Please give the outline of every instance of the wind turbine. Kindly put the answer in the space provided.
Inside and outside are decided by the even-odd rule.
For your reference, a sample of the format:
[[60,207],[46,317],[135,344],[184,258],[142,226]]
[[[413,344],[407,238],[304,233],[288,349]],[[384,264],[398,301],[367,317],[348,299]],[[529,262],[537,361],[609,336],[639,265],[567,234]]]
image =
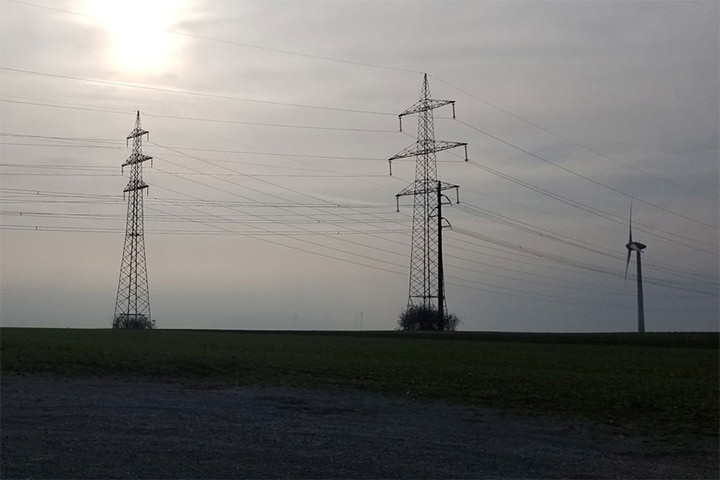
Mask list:
[[628,269],[631,258],[632,252],[636,252],[637,264],[637,284],[638,306],[638,333],[644,333],[645,329],[644,320],[644,308],[642,284],[641,255],[642,250],[646,248],[646,245],[632,240],[632,201],[631,199],[629,226],[629,240],[626,246],[628,253],[625,274],[625,281],[627,278]]

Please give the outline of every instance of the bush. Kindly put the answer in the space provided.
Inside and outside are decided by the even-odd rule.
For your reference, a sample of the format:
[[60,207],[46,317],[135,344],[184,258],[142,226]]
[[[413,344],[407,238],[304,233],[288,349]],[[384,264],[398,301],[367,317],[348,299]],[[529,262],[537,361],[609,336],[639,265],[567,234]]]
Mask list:
[[152,320],[143,314],[130,314],[124,313],[116,316],[113,321],[113,328],[134,329],[155,329],[155,320]]
[[412,305],[400,314],[398,321],[399,329],[406,331],[455,331],[457,326],[460,322],[457,316],[453,314],[444,313],[442,321],[438,310],[430,307]]

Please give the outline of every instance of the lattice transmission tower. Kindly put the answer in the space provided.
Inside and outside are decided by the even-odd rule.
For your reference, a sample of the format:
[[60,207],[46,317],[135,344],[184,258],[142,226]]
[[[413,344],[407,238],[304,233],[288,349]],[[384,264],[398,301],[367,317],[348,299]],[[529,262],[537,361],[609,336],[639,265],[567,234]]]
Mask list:
[[392,160],[416,156],[415,180],[396,195],[399,211],[399,197],[410,195],[414,196],[413,217],[409,285],[408,308],[419,307],[427,311],[437,311],[441,330],[447,309],[444,288],[444,279],[442,257],[442,228],[448,225],[443,225],[442,208],[445,190],[455,189],[457,197],[459,186],[437,180],[436,152],[462,146],[465,148],[465,157],[467,161],[467,142],[435,141],[433,110],[446,105],[451,105],[455,116],[455,102],[451,100],[438,100],[431,97],[426,73],[423,82],[420,100],[399,115],[400,131],[402,131],[402,116],[418,114],[417,142],[389,159],[390,175],[392,175]]
[[133,141],[132,155],[122,164],[122,171],[126,167],[130,167],[130,176],[129,181],[123,192],[127,195],[127,220],[124,246],[112,328],[126,328],[147,329],[154,328],[155,323],[151,316],[144,237],[143,198],[143,191],[149,188],[142,178],[142,163],[153,158],[142,153],[142,137],[146,135],[149,140],[149,132],[141,128],[140,115],[138,110],[134,128],[126,138]]

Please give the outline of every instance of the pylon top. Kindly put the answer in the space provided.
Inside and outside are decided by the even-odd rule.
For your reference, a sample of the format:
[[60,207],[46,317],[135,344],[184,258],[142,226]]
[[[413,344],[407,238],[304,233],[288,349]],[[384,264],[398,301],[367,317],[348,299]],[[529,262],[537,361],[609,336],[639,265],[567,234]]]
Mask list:
[[138,111],[137,110],[135,127],[133,130],[126,138],[128,140],[132,138],[139,137],[146,134],[149,134],[149,132],[145,130],[142,129],[140,125],[140,112]]
[[427,74],[424,74],[423,86],[421,94],[421,99],[413,105],[401,113],[399,117],[411,114],[434,109],[449,104],[454,104],[455,100],[437,100],[430,98],[429,83],[428,84]]
[[423,86],[421,94],[421,99],[410,107],[398,115],[400,122],[400,131],[402,131],[402,117],[404,116],[427,111],[444,106],[449,104],[452,105],[453,111],[453,118],[455,118],[455,100],[438,100],[430,98],[429,83],[428,84],[427,74],[424,74]]

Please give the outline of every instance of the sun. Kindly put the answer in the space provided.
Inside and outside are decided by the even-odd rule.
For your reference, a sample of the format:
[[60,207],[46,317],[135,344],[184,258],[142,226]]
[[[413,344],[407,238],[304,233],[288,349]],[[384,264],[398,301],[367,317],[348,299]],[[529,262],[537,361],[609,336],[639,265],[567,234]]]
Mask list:
[[179,0],[85,0],[85,13],[92,22],[105,30],[109,36],[105,57],[111,66],[120,70],[153,74],[161,73],[174,68],[179,62],[179,54],[181,37],[168,32],[176,23],[182,20],[188,7],[187,2]]

